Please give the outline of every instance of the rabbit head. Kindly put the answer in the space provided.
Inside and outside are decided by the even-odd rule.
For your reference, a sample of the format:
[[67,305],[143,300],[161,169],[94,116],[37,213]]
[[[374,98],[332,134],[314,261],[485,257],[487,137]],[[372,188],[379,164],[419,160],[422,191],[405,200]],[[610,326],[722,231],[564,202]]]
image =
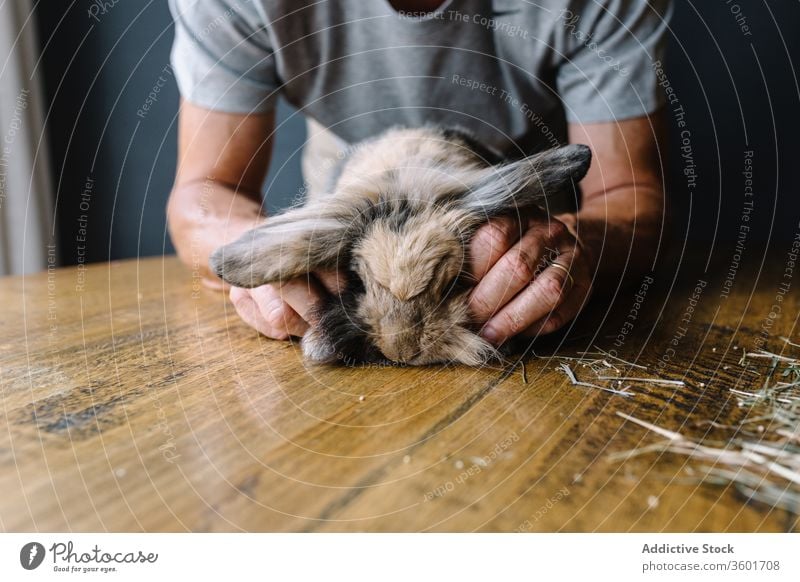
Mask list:
[[[496,355],[494,348],[475,333],[466,304],[471,285],[468,269],[468,242],[477,228],[492,217],[543,204],[549,194],[565,190],[584,176],[591,160],[589,147],[572,144],[513,162],[492,166],[438,165],[434,168],[381,169],[379,179],[339,181],[339,188],[327,197],[270,218],[235,242],[217,249],[210,261],[215,273],[232,285],[249,288],[305,276],[310,271],[339,269],[346,277],[344,292],[327,298],[316,310],[316,319],[302,341],[306,357],[323,362],[389,361],[415,365],[449,362],[480,365]],[[369,159],[369,148],[358,155]]]

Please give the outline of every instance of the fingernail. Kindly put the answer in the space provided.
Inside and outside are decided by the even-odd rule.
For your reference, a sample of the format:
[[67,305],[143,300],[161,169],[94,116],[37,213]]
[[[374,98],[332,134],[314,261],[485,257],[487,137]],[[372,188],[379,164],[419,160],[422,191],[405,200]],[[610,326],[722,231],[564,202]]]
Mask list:
[[497,343],[499,339],[499,335],[497,331],[492,326],[486,325],[481,331],[479,335],[488,341],[493,344]]

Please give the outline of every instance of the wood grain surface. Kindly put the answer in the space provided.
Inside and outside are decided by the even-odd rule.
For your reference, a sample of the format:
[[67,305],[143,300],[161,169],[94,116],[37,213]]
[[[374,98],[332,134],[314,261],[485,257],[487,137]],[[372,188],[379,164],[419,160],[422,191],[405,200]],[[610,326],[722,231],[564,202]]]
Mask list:
[[[784,257],[777,255],[773,268],[740,273],[728,294],[725,274],[691,270],[654,276],[652,285],[618,289],[611,310],[595,306],[571,334],[535,344],[527,356],[525,379],[518,360],[487,369],[313,366],[303,362],[297,345],[262,338],[239,321],[223,294],[200,288],[190,272],[172,257],[109,263],[0,280],[0,385],[2,401],[0,440],[0,529],[7,531],[788,531],[798,529],[797,515],[750,501],[734,488],[698,482],[693,462],[675,455],[654,453],[623,461],[610,455],[656,442],[657,436],[617,415],[622,413],[691,435],[710,430],[707,421],[732,422],[744,414],[729,389],[754,381],[738,363],[741,353],[762,339],[765,346],[782,350],[778,335],[796,337],[798,293],[782,293],[780,313],[770,319],[785,273]],[[631,384],[632,397],[571,385],[551,354],[570,358],[595,345],[648,369],[620,366],[621,374],[684,380],[686,385]],[[572,368],[580,380],[595,382],[593,372],[577,363]]]

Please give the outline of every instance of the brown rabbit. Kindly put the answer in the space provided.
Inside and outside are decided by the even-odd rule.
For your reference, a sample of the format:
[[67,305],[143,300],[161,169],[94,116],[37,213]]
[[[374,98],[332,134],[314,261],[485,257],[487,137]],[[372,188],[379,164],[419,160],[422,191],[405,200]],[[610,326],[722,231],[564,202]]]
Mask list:
[[573,145],[552,149],[514,162],[505,162],[460,130],[426,127],[414,129],[393,129],[353,147],[342,163],[329,194],[275,216],[229,245],[219,248],[211,258],[212,269],[231,285],[248,288],[284,281],[319,269],[340,269],[346,273],[346,290],[318,307],[317,318],[302,340],[303,351],[310,360],[324,362],[391,361],[414,365],[450,362],[481,366],[498,353],[473,331],[467,307],[469,285],[467,245],[475,230],[490,218],[545,204],[547,197],[562,192],[584,177],[592,158],[588,146]]

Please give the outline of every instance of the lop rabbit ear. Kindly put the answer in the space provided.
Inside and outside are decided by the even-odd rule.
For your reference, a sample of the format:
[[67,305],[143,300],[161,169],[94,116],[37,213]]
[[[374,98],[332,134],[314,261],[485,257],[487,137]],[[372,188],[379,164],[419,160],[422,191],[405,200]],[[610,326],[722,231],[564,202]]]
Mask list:
[[234,242],[217,249],[210,258],[210,266],[217,275],[229,284],[239,287],[250,288],[269,283],[285,281],[317,269],[334,268],[347,246],[345,240],[349,222],[348,217],[317,205],[312,205],[295,209],[267,219],[265,223],[247,232]]
[[543,204],[547,198],[563,191],[584,177],[591,163],[591,150],[587,145],[574,144],[545,151],[523,159],[506,164],[487,168],[462,200],[469,211],[486,219],[521,208]]

